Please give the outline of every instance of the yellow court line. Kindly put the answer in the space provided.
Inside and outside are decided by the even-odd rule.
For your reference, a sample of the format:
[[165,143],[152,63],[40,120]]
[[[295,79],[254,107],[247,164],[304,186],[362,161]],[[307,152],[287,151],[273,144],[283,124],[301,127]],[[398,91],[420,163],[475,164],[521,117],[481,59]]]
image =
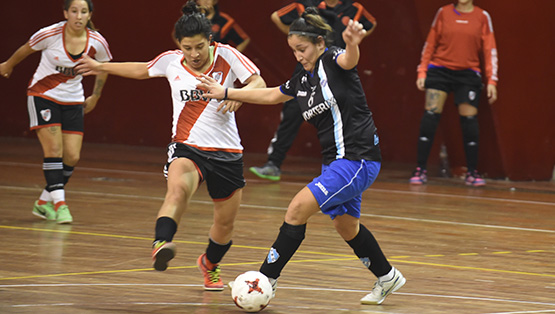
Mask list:
[[[390,258],[390,260],[402,263],[452,268],[459,269],[479,270],[493,272],[550,277],[555,277],[555,275],[533,273],[483,268],[466,266],[462,266],[420,262],[403,260],[402,258],[410,258],[415,256],[396,256]],[[52,232],[73,234],[95,236],[110,237],[124,239],[147,240],[151,242],[152,238],[108,234],[84,232],[65,230],[42,229],[38,228],[20,227],[0,225],[0,229],[8,229],[47,232]],[[61,274],[39,275],[16,277],[0,278],[0,281],[7,280],[53,277],[115,273],[135,272],[144,271],[152,271],[151,267],[146,269],[117,270],[71,273]],[[353,260],[358,259],[350,255],[298,250],[298,253],[343,257],[345,258],[327,259],[293,260],[289,262],[299,263],[300,262],[321,262],[330,261]],[[183,241],[176,240],[175,243],[181,243],[205,245],[205,242]],[[267,250],[268,248],[240,245],[233,246],[239,248],[260,249]],[[222,264],[223,265],[238,265],[257,264],[260,262],[246,262],[248,263]],[[168,267],[171,269],[183,269],[197,267],[196,266]],[[492,254],[510,254],[513,252],[503,251],[501,252],[492,252]],[[478,253],[461,253],[460,255],[478,255]],[[530,250],[526,252],[545,252],[545,250]],[[427,257],[437,257],[445,255],[424,255]]]

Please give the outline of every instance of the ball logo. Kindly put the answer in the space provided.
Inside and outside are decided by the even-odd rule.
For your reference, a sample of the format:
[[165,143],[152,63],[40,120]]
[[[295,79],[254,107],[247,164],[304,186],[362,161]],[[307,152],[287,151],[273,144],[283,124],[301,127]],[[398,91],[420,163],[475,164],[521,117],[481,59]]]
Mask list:
[[47,122],[50,121],[51,117],[51,110],[49,109],[44,109],[46,110],[41,110],[40,113],[41,115],[43,120]]
[[261,287],[259,287],[259,278],[255,279],[257,280],[251,281],[245,280],[245,282],[248,286],[249,288],[248,293],[254,292],[254,291],[258,292],[262,294],[264,293]]

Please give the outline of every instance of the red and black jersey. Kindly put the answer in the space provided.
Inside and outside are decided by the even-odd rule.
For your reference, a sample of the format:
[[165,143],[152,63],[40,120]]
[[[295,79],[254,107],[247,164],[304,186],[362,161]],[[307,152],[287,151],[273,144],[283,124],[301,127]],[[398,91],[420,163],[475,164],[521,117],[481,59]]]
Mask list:
[[332,28],[334,33],[333,45],[345,48],[345,43],[342,37],[342,33],[345,29],[347,24],[350,19],[360,22],[367,31],[371,30],[376,23],[376,20],[360,3],[349,0],[342,0],[333,8],[327,6],[325,1],[317,0],[301,0],[290,4],[277,11],[281,21],[284,25],[289,25],[295,20],[300,17],[306,8],[312,6],[318,8],[321,15]]
[[232,17],[225,13],[219,11],[218,5],[214,5],[215,13],[212,19],[211,18],[213,40],[217,42],[229,44],[236,47],[250,37],[243,30],[236,22]]
[[491,17],[485,10],[475,6],[472,12],[458,12],[453,4],[449,4],[440,8],[435,17],[422,52],[421,62],[418,67],[418,78],[425,78],[428,66],[434,66],[445,67],[452,70],[460,70],[471,69],[480,73],[480,58],[482,54],[488,84],[496,85],[498,78],[498,61],[497,52]]

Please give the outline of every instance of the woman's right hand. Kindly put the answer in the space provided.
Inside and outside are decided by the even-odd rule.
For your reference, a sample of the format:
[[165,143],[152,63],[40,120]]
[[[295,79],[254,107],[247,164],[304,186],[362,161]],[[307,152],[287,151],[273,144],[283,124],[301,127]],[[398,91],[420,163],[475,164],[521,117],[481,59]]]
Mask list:
[[425,78],[418,78],[416,82],[416,85],[419,90],[424,91],[425,91]]
[[6,79],[10,77],[13,70],[13,67],[8,66],[7,62],[2,62],[4,63],[0,63],[0,75]]

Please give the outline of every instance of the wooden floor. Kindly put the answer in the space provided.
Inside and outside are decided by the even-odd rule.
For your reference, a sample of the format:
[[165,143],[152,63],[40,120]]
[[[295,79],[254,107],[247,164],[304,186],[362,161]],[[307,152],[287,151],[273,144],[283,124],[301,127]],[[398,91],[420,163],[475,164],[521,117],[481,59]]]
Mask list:
[[[416,188],[407,183],[411,165],[394,165],[385,163],[377,181],[363,196],[363,222],[374,234],[391,263],[407,277],[407,284],[379,306],[361,305],[358,300],[369,292],[375,279],[363,266],[348,246],[335,232],[327,216],[315,215],[309,222],[305,241],[282,273],[276,297],[263,313],[555,313],[555,184],[551,182],[513,182],[489,180],[486,188],[469,188],[459,179],[430,178],[429,185]],[[0,313],[242,313],[232,302],[228,288],[222,292],[203,292],[201,276],[195,265],[196,259],[205,249],[212,216],[212,203],[203,185],[193,199],[190,211],[184,215],[175,238],[179,252],[165,273],[151,269],[151,243],[153,238],[155,218],[165,193],[165,182],[161,170],[166,157],[164,147],[152,148],[104,145],[85,143],[81,161],[67,187],[66,197],[74,218],[72,225],[59,225],[39,219],[31,214],[32,205],[44,185],[41,151],[37,140],[0,138],[0,236],[4,246],[0,261]],[[222,262],[222,279],[227,282],[246,270],[257,270],[276,236],[291,197],[319,171],[318,161],[290,157],[285,163],[281,183],[271,183],[257,179],[246,170],[247,186],[235,229],[234,244]],[[264,160],[264,156],[246,154],[245,166],[260,165]]]

